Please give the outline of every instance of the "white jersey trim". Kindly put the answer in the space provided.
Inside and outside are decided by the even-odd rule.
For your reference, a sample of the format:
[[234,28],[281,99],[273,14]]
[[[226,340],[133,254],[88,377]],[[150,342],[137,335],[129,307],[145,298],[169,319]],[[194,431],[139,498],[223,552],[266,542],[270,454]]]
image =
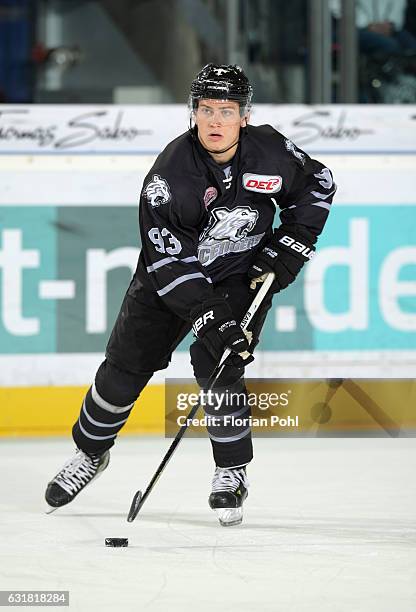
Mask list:
[[311,194],[315,197],[319,198],[320,199],[326,199],[331,196],[335,194],[336,190],[335,188],[334,190],[327,194],[324,194],[320,192],[316,191],[312,191]]
[[162,296],[168,293],[178,285],[190,280],[197,278],[204,278],[207,282],[212,284],[212,280],[208,277],[206,277],[201,271],[196,273],[187,274],[179,277],[167,285],[163,288],[157,291],[158,296]]
[[184,258],[180,259],[172,256],[173,257],[167,257],[155,263],[150,266],[146,267],[147,272],[149,273],[153,272],[159,268],[169,264],[175,261],[186,263],[194,262],[199,260],[196,256],[191,256]]
[[331,205],[327,203],[323,202],[314,202],[310,205],[321,207],[329,211],[331,209]]

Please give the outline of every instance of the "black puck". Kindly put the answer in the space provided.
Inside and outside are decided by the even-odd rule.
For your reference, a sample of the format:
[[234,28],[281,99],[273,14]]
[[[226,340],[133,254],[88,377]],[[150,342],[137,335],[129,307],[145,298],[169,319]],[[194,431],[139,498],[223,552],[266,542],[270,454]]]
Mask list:
[[127,547],[128,545],[128,539],[126,538],[105,538],[105,546],[112,547]]

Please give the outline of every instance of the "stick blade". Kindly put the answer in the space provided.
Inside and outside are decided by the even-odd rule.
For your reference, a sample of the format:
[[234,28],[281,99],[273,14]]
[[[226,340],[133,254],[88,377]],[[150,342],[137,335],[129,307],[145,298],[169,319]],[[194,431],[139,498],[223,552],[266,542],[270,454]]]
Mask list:
[[137,515],[139,511],[141,506],[142,497],[142,493],[139,489],[139,491],[137,491],[133,498],[127,519],[128,522],[133,522]]

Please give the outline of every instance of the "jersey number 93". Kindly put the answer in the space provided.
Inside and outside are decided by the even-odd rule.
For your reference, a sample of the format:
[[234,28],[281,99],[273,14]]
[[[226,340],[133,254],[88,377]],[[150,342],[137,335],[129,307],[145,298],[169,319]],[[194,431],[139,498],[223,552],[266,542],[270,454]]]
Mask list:
[[[170,255],[175,255],[180,253],[182,249],[182,246],[180,242],[168,229],[164,228],[160,231],[158,227],[154,227],[149,230],[148,234],[151,241],[155,246],[156,251],[160,253],[166,253]],[[166,246],[165,242],[165,238],[167,238],[168,244]]]

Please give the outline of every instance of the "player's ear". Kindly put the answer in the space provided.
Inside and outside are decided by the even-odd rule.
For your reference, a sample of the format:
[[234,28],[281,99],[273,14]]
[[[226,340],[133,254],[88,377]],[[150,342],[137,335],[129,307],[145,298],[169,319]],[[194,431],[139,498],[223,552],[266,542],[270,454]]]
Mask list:
[[246,113],[241,119],[241,127],[247,127],[248,124],[250,119],[250,113]]

